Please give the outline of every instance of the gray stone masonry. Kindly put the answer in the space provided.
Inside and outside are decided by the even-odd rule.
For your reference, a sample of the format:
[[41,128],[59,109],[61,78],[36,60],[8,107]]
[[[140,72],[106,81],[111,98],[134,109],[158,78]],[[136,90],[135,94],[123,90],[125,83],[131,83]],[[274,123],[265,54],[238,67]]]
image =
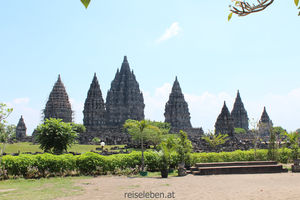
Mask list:
[[68,95],[65,88],[63,83],[62,83],[60,75],[59,74],[58,79],[53,88],[50,94],[44,110],[44,119],[55,118],[59,118],[63,120],[65,122],[72,122],[72,114],[71,105],[69,101]]

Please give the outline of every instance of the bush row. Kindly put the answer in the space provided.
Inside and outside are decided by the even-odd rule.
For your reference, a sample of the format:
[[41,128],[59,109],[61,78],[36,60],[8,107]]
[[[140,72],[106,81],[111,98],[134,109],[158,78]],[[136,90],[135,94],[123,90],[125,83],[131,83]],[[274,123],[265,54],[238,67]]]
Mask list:
[[[141,152],[133,152],[129,154],[120,154],[108,156],[104,156],[91,152],[90,152],[75,156],[70,154],[58,155],[47,154],[31,155],[22,154],[18,156],[14,156],[8,155],[3,157],[0,164],[0,177],[4,177],[5,175],[16,176],[22,176],[26,178],[35,178],[51,176],[80,175],[80,174],[87,175],[98,175],[111,173],[113,175],[116,171],[125,170],[129,171],[134,169],[141,164]],[[186,163],[191,166],[196,163],[205,162],[222,162],[245,161],[250,161],[259,160],[263,161],[267,160],[267,150],[258,150],[255,152],[254,150],[244,151],[239,150],[232,152],[210,153],[192,153]],[[158,154],[152,151],[147,151],[145,154],[145,163],[147,166],[148,171],[159,171]],[[291,154],[291,150],[287,149],[280,149],[278,152],[278,161],[284,163],[291,161],[292,156]],[[177,154],[171,154],[172,159],[171,166],[177,166],[178,158]]]

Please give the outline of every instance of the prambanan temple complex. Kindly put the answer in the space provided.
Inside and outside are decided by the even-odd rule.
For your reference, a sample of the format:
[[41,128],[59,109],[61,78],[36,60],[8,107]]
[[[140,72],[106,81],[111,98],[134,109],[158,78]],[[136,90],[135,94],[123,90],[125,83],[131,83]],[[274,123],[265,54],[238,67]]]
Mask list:
[[[122,64],[120,70],[118,69],[112,82],[106,97],[106,101],[104,101],[98,79],[95,72],[84,104],[83,117],[83,123],[86,128],[86,132],[80,134],[80,142],[85,144],[90,143],[94,137],[98,137],[107,144],[126,144],[130,143],[130,137],[122,127],[124,123],[127,119],[141,120],[144,119],[144,109],[145,107],[143,95],[139,87],[139,84],[130,66],[126,56],[125,56]],[[204,133],[202,128],[196,128],[192,127],[190,114],[187,101],[186,102],[177,78],[176,76],[168,101],[166,102],[164,115],[166,122],[170,123],[171,127],[170,133],[175,133],[182,129],[187,132],[190,139],[194,145],[205,149],[201,137]],[[220,114],[217,118],[215,125],[215,134],[228,134],[231,139],[229,142],[235,142],[231,146],[238,145],[235,143],[245,143],[243,139],[252,137],[249,128],[249,118],[238,90],[232,111],[230,113],[225,102]],[[58,78],[51,91],[43,113],[43,118],[59,118],[66,122],[72,122],[72,111],[70,101],[64,85],[59,74]],[[268,137],[270,128],[273,125],[267,113],[266,108],[264,108],[259,124],[259,131],[262,136]],[[17,137],[21,139],[26,136],[26,127],[22,116],[17,127]],[[234,128],[243,128],[248,134],[235,134]]]

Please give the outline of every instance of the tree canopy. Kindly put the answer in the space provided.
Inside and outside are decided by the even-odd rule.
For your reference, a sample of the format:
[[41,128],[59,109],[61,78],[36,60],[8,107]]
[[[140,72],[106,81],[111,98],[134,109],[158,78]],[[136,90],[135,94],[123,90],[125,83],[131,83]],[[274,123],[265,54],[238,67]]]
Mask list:
[[7,121],[6,120],[12,112],[13,110],[12,108],[8,108],[6,104],[2,103],[0,103],[0,142],[3,143],[3,147],[1,149],[0,147],[1,151],[0,156],[2,156],[2,154],[5,148],[5,144],[8,142],[9,138],[13,137],[15,134],[15,126],[11,125],[7,125]]
[[40,148],[44,150],[45,152],[49,152],[57,154],[60,154],[68,150],[66,149],[75,143],[77,137],[77,133],[73,128],[71,123],[66,123],[61,121],[63,120],[61,119],[50,118],[45,120],[44,124],[39,125],[36,130],[37,130],[36,139],[39,144],[40,142]]

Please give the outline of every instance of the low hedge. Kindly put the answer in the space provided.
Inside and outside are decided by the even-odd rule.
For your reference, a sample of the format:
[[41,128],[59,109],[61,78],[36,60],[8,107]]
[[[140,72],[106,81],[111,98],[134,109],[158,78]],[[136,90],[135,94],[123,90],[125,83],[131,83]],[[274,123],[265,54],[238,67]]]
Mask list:
[[[51,176],[80,175],[80,174],[89,175],[114,174],[115,171],[133,169],[141,164],[141,152],[133,152],[129,154],[119,154],[108,156],[104,156],[91,152],[90,152],[75,156],[71,154],[57,155],[48,154],[48,153],[37,155],[32,155],[22,154],[18,156],[10,156],[12,155],[3,156],[0,163],[0,177],[5,177],[5,174],[11,176],[22,176],[26,178],[35,178]],[[186,163],[191,166],[196,163],[207,162],[222,162],[245,161],[250,161],[259,160],[263,161],[267,160],[267,154],[268,150],[258,150],[255,152],[254,150],[244,151],[238,150],[233,152],[209,153],[192,153]],[[147,166],[148,171],[159,171],[158,164],[158,155],[152,151],[148,151],[144,153],[145,157],[145,163]],[[278,161],[284,163],[292,160],[291,149],[280,149],[278,152]],[[171,154],[172,160],[171,166],[177,166],[178,158],[177,154]]]

